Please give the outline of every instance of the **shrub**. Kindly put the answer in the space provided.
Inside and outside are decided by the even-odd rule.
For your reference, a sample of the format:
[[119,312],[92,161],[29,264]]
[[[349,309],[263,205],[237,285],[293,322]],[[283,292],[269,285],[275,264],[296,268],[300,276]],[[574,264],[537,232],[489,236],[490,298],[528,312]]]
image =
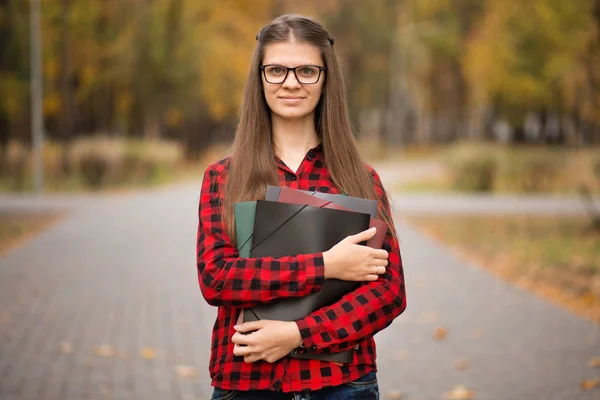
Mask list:
[[451,166],[453,183],[453,187],[458,190],[473,192],[488,192],[492,191],[496,174],[497,167],[497,163],[494,157],[490,155],[479,155],[455,160]]
[[558,179],[565,162],[564,157],[559,154],[547,153],[533,153],[522,152],[505,157],[503,160],[500,180],[503,187],[508,190],[514,192],[551,192],[555,190],[558,185]]
[[78,166],[85,181],[91,188],[105,185],[142,184],[160,182],[169,179],[182,158],[183,151],[179,143],[162,140],[146,141],[142,139],[96,137],[81,139],[73,145],[72,152],[73,164]]
[[30,158],[28,149],[22,144],[16,141],[10,141],[5,151],[4,163],[3,170],[8,179],[9,184],[12,190],[16,190],[19,191],[25,189],[28,178],[28,175],[30,171],[29,164],[29,160]]
[[74,141],[70,150],[70,165],[75,166],[79,172],[85,186],[96,189],[110,183],[111,179],[111,175],[115,174],[119,166],[119,161],[122,157],[123,150],[121,145],[118,140],[101,136],[89,138],[81,138]]
[[496,147],[481,143],[473,142],[472,143],[464,142],[455,146],[445,154],[445,163],[449,170],[453,188],[457,190],[471,192],[488,192],[493,190],[498,166],[496,155],[497,151]]

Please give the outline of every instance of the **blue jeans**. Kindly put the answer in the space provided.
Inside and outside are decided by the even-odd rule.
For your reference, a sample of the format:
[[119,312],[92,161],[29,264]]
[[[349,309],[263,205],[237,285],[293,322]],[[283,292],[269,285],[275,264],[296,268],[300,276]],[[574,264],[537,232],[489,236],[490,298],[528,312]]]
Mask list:
[[354,381],[333,387],[329,387],[313,391],[308,390],[300,392],[287,393],[264,390],[240,391],[214,388],[213,394],[211,400],[351,400],[355,399],[370,400],[379,400],[379,391],[377,379],[375,372],[370,372]]

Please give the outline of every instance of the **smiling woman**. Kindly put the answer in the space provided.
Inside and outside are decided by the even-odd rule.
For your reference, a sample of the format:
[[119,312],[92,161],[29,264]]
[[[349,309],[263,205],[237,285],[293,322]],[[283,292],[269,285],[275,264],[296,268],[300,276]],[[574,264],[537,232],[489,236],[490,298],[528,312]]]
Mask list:
[[[246,85],[231,155],[210,165],[205,172],[200,195],[197,247],[197,265],[200,288],[207,302],[219,308],[213,332],[210,366],[214,399],[356,399],[379,399],[373,335],[388,326],[406,307],[403,271],[399,247],[386,194],[378,174],[360,158],[352,132],[345,102],[345,89],[331,35],[317,21],[297,15],[283,15],[262,28],[259,34]],[[381,250],[358,244],[371,238],[376,232],[369,230],[347,237],[327,251],[282,257],[242,258],[237,250],[233,206],[236,202],[264,199],[267,185],[286,186],[303,190],[316,190],[378,200],[379,216],[389,227]],[[360,286],[333,305],[322,308],[299,320],[289,322],[261,320],[236,325],[241,309],[286,298],[301,297],[321,290],[326,278],[361,282]],[[306,353],[335,353],[355,349],[352,362],[342,364],[316,359],[287,357],[291,351]]]
[[263,88],[266,101],[271,111],[272,121],[282,121],[288,118],[305,118],[313,114],[322,94],[324,79],[320,79],[321,70],[325,69],[320,50],[312,45],[293,40],[288,42],[274,43],[266,47],[262,67],[264,84]]

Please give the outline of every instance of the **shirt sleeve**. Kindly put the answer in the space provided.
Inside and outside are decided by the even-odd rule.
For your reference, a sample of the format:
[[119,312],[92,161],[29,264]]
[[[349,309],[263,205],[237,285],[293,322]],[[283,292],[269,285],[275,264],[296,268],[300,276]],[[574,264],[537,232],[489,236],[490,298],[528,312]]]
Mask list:
[[[302,319],[296,321],[301,335],[304,347],[309,351],[319,352],[326,348],[330,351],[340,351],[351,347],[368,336],[372,336],[389,325],[399,315],[406,309],[406,302],[404,276],[398,240],[394,238],[389,229],[385,238],[382,248],[389,252],[388,265],[385,273],[376,281],[366,282],[354,291],[346,295],[336,303],[330,306],[322,308]],[[379,206],[384,207],[390,212],[389,203],[378,174],[373,171],[375,186],[380,199]]]
[[221,216],[222,191],[224,180],[213,164],[205,171],[199,201],[199,218],[197,238],[197,266],[199,285],[204,298],[212,306],[230,306],[247,308],[279,298],[292,297],[301,297],[321,289],[324,282],[324,265],[322,253],[306,254],[277,258],[268,257],[254,258],[240,258],[237,249],[225,231]]

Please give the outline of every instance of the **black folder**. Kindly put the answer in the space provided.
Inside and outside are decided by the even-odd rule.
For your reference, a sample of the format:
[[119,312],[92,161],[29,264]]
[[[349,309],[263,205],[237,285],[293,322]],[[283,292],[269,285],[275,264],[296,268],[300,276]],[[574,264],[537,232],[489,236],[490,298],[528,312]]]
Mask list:
[[[308,191],[300,190],[300,191],[314,196],[323,199],[327,200],[357,212],[369,214],[372,218],[377,218],[378,210],[378,204],[377,200],[366,199],[362,198],[348,196],[343,194],[337,194],[325,193],[317,191]],[[271,201],[277,201],[283,187],[277,186],[273,186],[267,185],[266,200]]]
[[[345,237],[367,230],[370,222],[370,214],[301,205],[258,200],[256,208],[255,221],[251,257],[278,257],[327,251]],[[290,321],[298,320],[323,307],[333,304],[346,294],[356,289],[361,283],[332,279],[327,279],[320,291],[303,297],[279,299],[271,303],[258,305],[244,311],[244,322],[262,319]],[[351,362],[353,351],[313,354],[290,354],[291,356],[303,358],[316,358],[339,362]]]

